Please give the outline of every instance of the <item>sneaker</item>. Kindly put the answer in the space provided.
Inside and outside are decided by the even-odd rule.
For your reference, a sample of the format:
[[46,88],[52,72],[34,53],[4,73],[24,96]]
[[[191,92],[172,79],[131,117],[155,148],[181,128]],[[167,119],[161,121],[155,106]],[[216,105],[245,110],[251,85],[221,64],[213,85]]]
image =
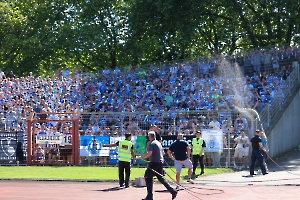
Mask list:
[[200,175],[203,175],[204,173],[205,172],[201,172]]
[[181,190],[180,189],[180,186],[178,184],[175,189],[177,191]]
[[194,181],[192,179],[188,178],[187,181],[188,182],[191,184],[194,184]]
[[176,191],[172,193],[172,200],[176,198],[177,197],[177,193],[179,192]]

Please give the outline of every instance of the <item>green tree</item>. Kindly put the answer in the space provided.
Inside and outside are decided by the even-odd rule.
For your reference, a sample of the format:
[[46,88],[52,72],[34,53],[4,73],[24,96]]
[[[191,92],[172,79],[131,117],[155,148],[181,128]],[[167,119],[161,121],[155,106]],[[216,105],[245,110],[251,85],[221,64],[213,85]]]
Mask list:
[[89,72],[110,67],[134,65],[180,59],[210,56],[214,54],[231,54],[237,50],[272,45],[286,44],[291,45],[294,39],[294,35],[300,32],[299,25],[300,21],[299,14],[300,1],[296,0],[275,1],[257,0],[206,0],[198,1],[188,0],[184,1],[174,0],[95,0],[74,1],[60,0],[54,1],[33,0],[29,1],[10,1],[0,2],[0,60],[1,67],[6,73],[12,70],[18,75],[26,75],[30,70],[37,74],[52,75],[54,70],[60,67],[65,68],[82,67]]
[[122,0],[91,0],[89,1],[83,1],[74,5],[74,12],[76,16],[76,19],[73,24],[74,28],[76,31],[76,36],[73,41],[77,43],[76,51],[76,59],[85,66],[91,69],[107,68],[110,67],[115,68],[121,59],[119,56],[124,47],[124,45],[127,40],[129,26],[128,28],[126,5]]
[[22,51],[22,42],[21,40],[22,36],[22,32],[25,27],[26,20],[21,14],[18,8],[12,4],[7,2],[0,2],[0,45],[0,61],[2,70],[7,73],[11,70],[16,68],[19,66],[14,62],[21,53]]
[[32,71],[38,74],[42,74],[53,75],[54,70],[61,66],[60,59],[62,59],[60,52],[61,46],[60,30],[64,26],[66,21],[65,12],[69,6],[67,1],[61,0],[54,1],[32,0],[30,1],[16,1],[15,5],[19,8],[21,13],[26,19],[25,27],[22,32],[22,53],[16,61],[20,67],[19,69],[19,73],[24,74],[25,72]]
[[173,1],[169,0],[164,1],[162,0],[151,0],[147,1],[135,1],[130,8],[129,20],[132,34],[128,43],[133,48],[131,53],[135,56],[133,59],[135,64],[142,61],[147,62],[188,58],[191,57],[192,40],[194,33],[193,27],[194,27],[194,13],[190,12],[193,2],[192,0],[182,1],[177,0]]
[[139,42],[130,45],[140,51],[134,54],[140,58],[134,58],[135,62],[142,60],[151,61],[169,59],[167,60],[214,54],[228,53],[230,54],[237,49],[288,43],[292,41],[294,34],[298,33],[299,27],[298,9],[300,5],[300,2],[296,0],[278,1],[269,1],[261,0],[249,1],[233,0],[229,1],[221,0],[185,1],[170,0],[164,1],[135,1],[131,9],[130,22],[133,41]]
[[273,1],[260,0],[250,1],[243,1],[231,0],[232,5],[234,14],[232,15],[238,18],[238,22],[237,27],[239,27],[239,31],[246,33],[241,40],[243,44],[251,43],[252,46],[256,47],[261,46],[265,46],[285,43],[290,44],[295,34],[299,33],[299,24],[300,20],[298,16],[299,12],[300,2],[297,0]]

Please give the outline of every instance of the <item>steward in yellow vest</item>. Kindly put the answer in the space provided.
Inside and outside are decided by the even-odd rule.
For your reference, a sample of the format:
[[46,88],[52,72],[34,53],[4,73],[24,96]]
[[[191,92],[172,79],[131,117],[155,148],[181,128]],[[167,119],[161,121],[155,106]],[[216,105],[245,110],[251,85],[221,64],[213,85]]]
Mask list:
[[[129,187],[130,173],[131,162],[131,158],[133,158],[134,164],[135,162],[134,147],[130,140],[131,140],[131,135],[130,133],[126,133],[125,136],[125,140],[119,141],[114,144],[104,145],[102,146],[105,147],[114,147],[118,146],[118,163],[119,179],[119,183],[120,187],[123,187],[125,182],[125,189]],[[124,180],[124,169],[125,171],[125,181]]]
[[206,147],[206,145],[204,139],[201,138],[201,131],[197,131],[196,134],[196,138],[193,138],[192,143],[192,151],[193,169],[193,173],[191,174],[195,175],[195,172],[198,165],[198,161],[200,163],[201,171],[200,175],[204,174],[204,164],[203,160],[204,156],[204,147]]

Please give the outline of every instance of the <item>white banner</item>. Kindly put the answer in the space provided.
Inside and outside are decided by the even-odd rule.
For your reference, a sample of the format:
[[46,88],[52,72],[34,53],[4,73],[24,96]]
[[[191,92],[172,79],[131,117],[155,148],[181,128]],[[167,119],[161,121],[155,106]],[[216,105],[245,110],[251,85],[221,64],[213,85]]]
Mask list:
[[59,134],[44,134],[42,135],[37,135],[36,138],[36,143],[39,144],[62,144],[64,139],[64,137]]
[[222,152],[223,150],[223,131],[221,130],[214,130],[208,129],[210,130],[203,129],[202,131],[201,129],[202,137],[205,141],[206,145],[205,152]]

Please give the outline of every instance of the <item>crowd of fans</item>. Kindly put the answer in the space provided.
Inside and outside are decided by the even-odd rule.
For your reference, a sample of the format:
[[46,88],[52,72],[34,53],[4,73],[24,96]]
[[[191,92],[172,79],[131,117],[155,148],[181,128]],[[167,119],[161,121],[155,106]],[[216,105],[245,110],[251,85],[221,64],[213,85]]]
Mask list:
[[[133,131],[136,135],[141,134],[152,124],[161,124],[162,134],[170,134],[190,126],[187,130],[192,130],[192,126],[202,126],[207,128],[212,118],[217,117],[221,125],[228,122],[234,122],[238,117],[233,118],[228,110],[238,106],[253,108],[260,112],[269,104],[276,95],[284,97],[282,81],[286,79],[299,61],[299,48],[288,48],[277,51],[273,49],[262,52],[257,49],[251,53],[246,51],[243,56],[239,53],[234,56],[229,56],[225,58],[232,66],[236,64],[245,76],[239,77],[227,77],[221,75],[219,61],[214,59],[194,62],[181,62],[160,67],[151,65],[147,69],[131,68],[126,74],[117,68],[113,70],[105,69],[94,77],[84,76],[82,71],[75,68],[71,71],[58,69],[53,77],[34,77],[31,72],[27,77],[16,77],[12,71],[7,76],[0,70],[0,115],[1,120],[0,129],[7,131],[25,130],[25,123],[21,122],[32,112],[38,113],[67,112],[80,112],[82,121],[81,131],[85,134],[94,134],[107,135],[128,130]],[[91,112],[106,112],[106,115],[88,114]],[[131,113],[122,115],[115,115],[114,112]],[[50,119],[57,119],[57,116],[51,116]],[[233,89],[233,83],[238,86]],[[221,111],[214,114],[214,110]],[[146,112],[150,114],[141,114]]]

